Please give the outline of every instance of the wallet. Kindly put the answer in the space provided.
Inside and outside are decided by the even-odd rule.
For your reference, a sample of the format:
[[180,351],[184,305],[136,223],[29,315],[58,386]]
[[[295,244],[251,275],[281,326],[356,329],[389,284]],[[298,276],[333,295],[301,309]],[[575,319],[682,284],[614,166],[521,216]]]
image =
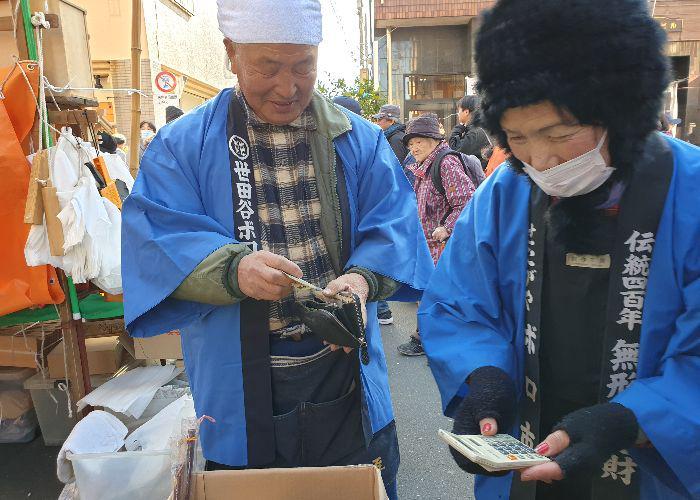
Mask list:
[[364,365],[369,364],[369,355],[365,335],[365,326],[362,318],[361,301],[357,295],[352,294],[352,300],[334,302],[321,300],[317,298],[295,303],[296,313],[302,322],[311,332],[315,337],[330,344],[346,347],[357,348],[361,350],[361,359]]

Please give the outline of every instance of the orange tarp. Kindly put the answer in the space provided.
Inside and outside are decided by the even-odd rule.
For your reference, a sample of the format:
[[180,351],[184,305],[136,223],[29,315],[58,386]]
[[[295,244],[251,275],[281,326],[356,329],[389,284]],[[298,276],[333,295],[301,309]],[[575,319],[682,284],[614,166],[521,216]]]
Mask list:
[[[5,98],[0,98],[0,302],[0,316],[30,307],[63,302],[65,298],[58,282],[55,269],[49,266],[28,267],[25,262],[24,249],[30,226],[23,221],[29,181],[30,165],[26,158],[21,145],[32,130],[37,104],[18,66],[0,68],[0,82],[7,80],[1,90]],[[28,62],[20,62],[29,80],[36,96],[39,74],[36,64]]]

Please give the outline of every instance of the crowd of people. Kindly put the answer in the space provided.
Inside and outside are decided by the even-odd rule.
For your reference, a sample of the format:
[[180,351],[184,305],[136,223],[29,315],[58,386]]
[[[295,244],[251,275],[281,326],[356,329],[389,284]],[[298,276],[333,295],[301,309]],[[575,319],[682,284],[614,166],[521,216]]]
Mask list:
[[200,428],[207,469],[319,466],[378,463],[389,498],[397,499],[398,443],[379,324],[394,320],[386,300],[420,302],[417,329],[399,349],[406,356],[426,354],[442,398],[442,412],[454,419],[454,433],[480,435],[510,434],[552,461],[513,472],[493,472],[449,449],[460,468],[475,475],[478,499],[676,499],[700,497],[696,466],[700,461],[700,220],[696,209],[700,154],[695,147],[658,132],[662,98],[669,81],[664,33],[641,0],[499,0],[483,15],[475,41],[478,95],[461,98],[457,109],[459,124],[446,136],[436,115],[425,113],[403,124],[399,107],[390,103],[365,120],[358,102],[343,96],[332,102],[314,91],[322,10],[317,0],[218,0],[219,23],[237,85],[157,132],[141,127],[146,141],[137,182],[123,209],[123,275],[126,327],[137,338],[179,328],[197,414],[213,417]]

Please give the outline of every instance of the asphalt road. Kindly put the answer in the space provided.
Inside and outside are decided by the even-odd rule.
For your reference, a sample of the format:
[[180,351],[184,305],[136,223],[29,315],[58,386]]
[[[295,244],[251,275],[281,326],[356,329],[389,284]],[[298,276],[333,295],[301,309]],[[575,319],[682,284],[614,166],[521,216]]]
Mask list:
[[396,346],[407,341],[409,334],[416,330],[416,304],[390,303],[394,318],[394,325],[382,326],[382,335],[386,354],[400,446],[401,458],[398,480],[399,496],[401,500],[425,499],[432,500],[456,500],[473,499],[473,476],[463,472],[454,463],[446,447],[436,435],[439,428],[451,429],[451,420],[442,415],[439,394],[425,357],[404,357],[397,352]]
[[[437,436],[438,428],[451,429],[451,421],[442,415],[438,392],[425,357],[405,357],[398,354],[396,346],[408,340],[408,335],[416,329],[415,304],[391,303],[395,323],[381,328],[386,353],[401,453],[401,465],[399,471],[398,483],[400,500],[458,500],[473,499],[473,477],[461,471],[454,463],[446,448]],[[0,444],[0,500],[38,499],[47,500],[57,498],[62,486],[55,477],[55,459],[59,447],[45,447],[40,437],[29,444]]]

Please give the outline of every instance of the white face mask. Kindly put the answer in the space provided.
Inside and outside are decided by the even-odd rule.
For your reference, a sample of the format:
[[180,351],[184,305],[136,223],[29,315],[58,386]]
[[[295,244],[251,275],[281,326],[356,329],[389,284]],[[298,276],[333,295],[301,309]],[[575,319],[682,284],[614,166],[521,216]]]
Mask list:
[[144,130],[141,130],[140,133],[142,139],[145,140],[155,135],[155,134],[152,130],[148,129]]
[[607,166],[606,162],[602,155],[601,150],[607,135],[606,131],[596,147],[587,153],[544,171],[539,171],[523,161],[525,171],[530,177],[547,195],[560,197],[569,197],[587,194],[598,188],[611,176],[615,169]]

